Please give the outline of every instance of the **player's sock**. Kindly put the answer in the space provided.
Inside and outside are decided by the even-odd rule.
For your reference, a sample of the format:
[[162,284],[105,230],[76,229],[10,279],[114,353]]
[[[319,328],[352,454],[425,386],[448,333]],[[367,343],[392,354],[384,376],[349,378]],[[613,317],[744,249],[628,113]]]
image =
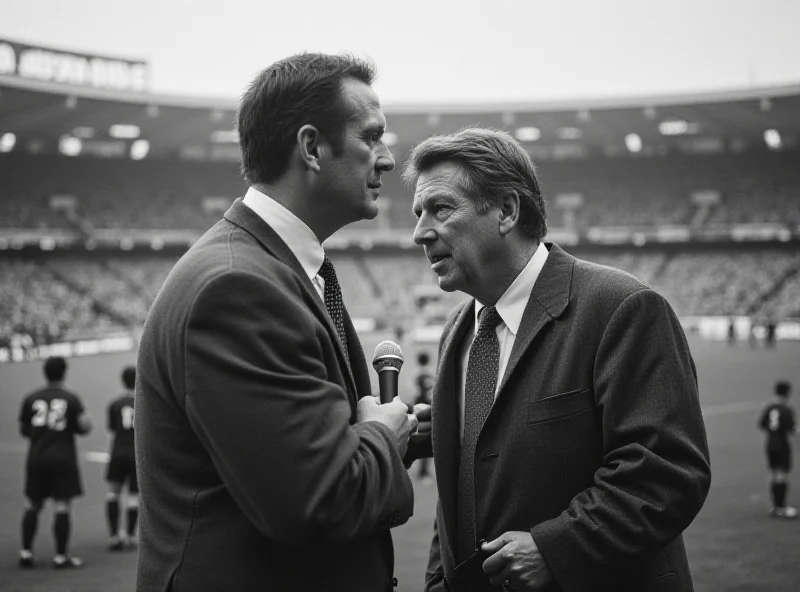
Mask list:
[[787,483],[772,483],[772,491],[773,499],[775,507],[779,508],[783,508],[785,504],[787,488]]
[[115,497],[113,498],[108,498],[107,501],[106,513],[110,536],[114,537],[118,536],[119,530],[119,499]]
[[22,522],[22,546],[23,550],[30,551],[32,550],[32,546],[38,526],[38,522],[39,512],[32,508],[30,508],[25,511]]
[[70,513],[65,512],[56,512],[54,519],[54,526],[53,530],[56,544],[56,556],[66,556],[71,527]]
[[136,531],[136,527],[138,519],[138,507],[128,507],[127,512],[127,533],[129,537],[133,537]]

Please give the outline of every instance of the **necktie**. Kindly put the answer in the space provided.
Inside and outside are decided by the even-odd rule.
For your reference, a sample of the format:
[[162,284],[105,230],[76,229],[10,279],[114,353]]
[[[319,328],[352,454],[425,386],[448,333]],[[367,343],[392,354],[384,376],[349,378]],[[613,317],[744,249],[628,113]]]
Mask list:
[[319,271],[319,276],[325,281],[324,292],[325,305],[333,321],[349,364],[349,355],[344,325],[344,308],[341,290],[333,264],[326,255]]
[[469,353],[465,389],[464,431],[459,462],[458,491],[457,561],[461,562],[469,558],[474,552],[476,544],[475,508],[474,489],[474,456],[478,436],[493,404],[499,368],[500,348],[495,328],[502,320],[495,307],[487,306],[481,311],[479,328]]

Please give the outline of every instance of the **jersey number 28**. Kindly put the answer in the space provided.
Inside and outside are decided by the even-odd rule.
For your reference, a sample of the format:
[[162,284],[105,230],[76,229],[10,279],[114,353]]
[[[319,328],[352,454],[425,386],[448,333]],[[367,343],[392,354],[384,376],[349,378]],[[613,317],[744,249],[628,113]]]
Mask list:
[[31,420],[31,425],[35,427],[41,427],[46,425],[51,429],[55,431],[61,431],[65,429],[66,425],[66,418],[67,404],[66,400],[58,398],[53,398],[48,406],[48,401],[38,399],[33,402],[32,406],[34,414]]

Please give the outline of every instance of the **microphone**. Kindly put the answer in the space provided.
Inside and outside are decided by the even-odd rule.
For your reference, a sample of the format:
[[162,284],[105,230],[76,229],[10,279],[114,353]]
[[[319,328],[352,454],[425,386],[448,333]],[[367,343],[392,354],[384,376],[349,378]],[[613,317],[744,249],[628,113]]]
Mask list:
[[377,345],[374,355],[373,366],[379,377],[380,400],[382,404],[392,402],[394,398],[398,395],[398,379],[399,373],[404,361],[402,351],[399,345],[391,341],[383,341]]

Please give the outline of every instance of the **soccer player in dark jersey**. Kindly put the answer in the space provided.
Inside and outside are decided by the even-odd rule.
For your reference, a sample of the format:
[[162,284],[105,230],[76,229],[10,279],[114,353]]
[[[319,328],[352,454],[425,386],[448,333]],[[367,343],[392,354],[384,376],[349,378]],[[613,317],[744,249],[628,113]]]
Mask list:
[[775,400],[763,411],[758,426],[767,433],[766,451],[769,467],[772,473],[771,484],[771,493],[773,501],[772,516],[786,518],[795,518],[798,513],[796,508],[786,505],[786,499],[788,487],[788,476],[792,467],[791,445],[789,437],[794,435],[796,431],[796,424],[794,411],[787,403],[791,388],[791,384],[785,381],[781,381],[775,384]]
[[64,388],[63,381],[68,367],[63,357],[49,357],[44,364],[44,372],[48,385],[26,396],[22,403],[19,416],[20,430],[22,436],[31,440],[27,456],[25,492],[26,502],[22,523],[22,547],[19,563],[21,567],[30,567],[34,565],[32,548],[38,525],[38,517],[45,501],[51,497],[54,501],[54,520],[53,529],[56,551],[53,562],[55,568],[73,568],[82,566],[81,559],[67,554],[71,528],[71,501],[82,494],[82,485],[77,458],[75,435],[87,435],[93,426],[79,397]]
[[[419,368],[415,381],[416,393],[414,404],[423,404],[430,405],[432,399],[433,377],[428,370],[429,356],[425,351],[418,354],[417,360]],[[421,458],[417,460],[419,464],[418,477],[427,483],[430,479],[429,474],[429,458]]]
[[[109,549],[113,551],[121,550],[125,546],[133,546],[135,542],[135,535],[138,516],[138,484],[135,464],[134,447],[134,405],[135,367],[129,366],[123,370],[121,377],[125,390],[123,394],[111,401],[108,407],[108,430],[114,435],[106,477],[109,484],[109,492],[107,496],[107,519],[110,535]],[[127,481],[127,529],[124,537],[120,537],[119,521],[120,513],[120,494]]]

